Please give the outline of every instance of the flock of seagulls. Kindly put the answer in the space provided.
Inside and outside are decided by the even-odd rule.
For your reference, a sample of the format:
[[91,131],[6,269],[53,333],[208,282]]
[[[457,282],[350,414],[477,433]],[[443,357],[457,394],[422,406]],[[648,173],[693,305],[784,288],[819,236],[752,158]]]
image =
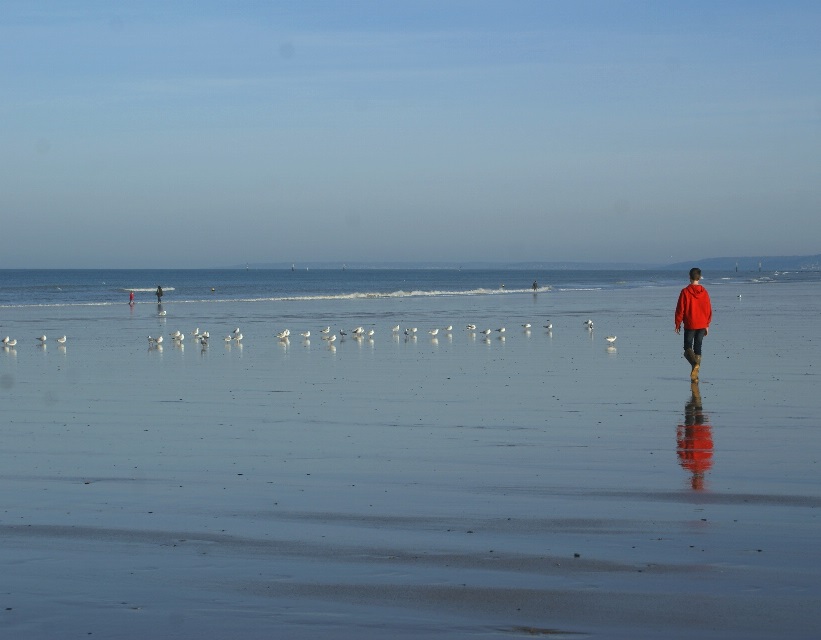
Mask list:
[[[0,341],[0,345],[5,349],[12,349],[16,347],[18,343],[17,339],[12,339],[8,336],[6,336]],[[37,346],[45,347],[47,342],[47,335],[42,335],[37,338]],[[64,335],[56,339],[56,342],[61,346],[65,346],[68,336]]]
[[[349,331],[342,329],[333,334],[329,325],[319,331],[321,339],[332,346],[339,336],[342,341],[348,336],[358,340],[366,338],[372,339],[376,332],[373,328],[367,330],[360,325]],[[478,330],[477,324],[466,324],[466,331],[472,335],[481,334],[487,341],[494,333],[498,334],[499,339],[504,340],[507,327],[501,326],[494,330],[489,328]],[[210,335],[209,331],[201,331],[198,326],[190,335],[204,349],[209,345]],[[226,344],[241,344],[244,335],[238,327],[223,338]],[[435,340],[440,335],[451,336],[453,331],[453,325],[442,328],[431,328],[427,333]],[[155,337],[150,335],[147,337],[149,349],[161,349],[165,338],[161,335]],[[168,334],[171,341],[175,346],[181,346],[186,335],[178,329]],[[7,336],[0,341],[0,346],[6,350],[16,348],[18,341]],[[290,341],[291,332],[287,328],[275,334],[277,339],[284,344]],[[415,338],[418,331],[418,327],[405,327],[404,332],[406,339]],[[605,337],[609,350],[614,349],[617,336],[611,335]],[[308,330],[298,334],[308,344],[312,333]],[[593,320],[589,319],[582,324],[589,332],[593,332]],[[47,335],[42,335],[37,338],[38,346],[46,346]],[[398,336],[402,330],[398,324],[392,327],[391,332],[394,337]],[[548,321],[541,326],[549,333],[554,329],[552,322]],[[60,346],[64,346],[68,338],[64,335],[55,340]],[[530,323],[520,325],[525,333],[529,333],[532,327]]]

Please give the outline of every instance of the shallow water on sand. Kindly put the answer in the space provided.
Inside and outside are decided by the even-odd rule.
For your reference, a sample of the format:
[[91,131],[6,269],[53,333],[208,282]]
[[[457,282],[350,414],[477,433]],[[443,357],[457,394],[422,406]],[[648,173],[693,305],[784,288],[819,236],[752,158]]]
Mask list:
[[[511,637],[566,632],[601,637],[774,637],[810,637],[821,628],[817,522],[819,505],[818,285],[804,283],[749,287],[740,299],[734,287],[711,286],[716,319],[705,342],[701,384],[695,399],[671,317],[678,287],[486,296],[165,304],[166,316],[157,317],[157,304],[3,309],[3,332],[18,336],[17,348],[0,350],[0,396],[5,416],[0,457],[5,488],[0,529],[4,583],[0,629],[25,637],[153,636],[336,637]],[[376,329],[373,340],[338,339],[332,349],[318,334],[324,327]],[[171,345],[170,332],[209,329],[213,340],[204,350],[187,336],[183,348]],[[465,331],[468,321],[494,330],[488,340]],[[419,328],[415,338],[390,334],[395,323]],[[147,348],[148,334],[166,336],[163,350]],[[238,325],[245,336],[241,344],[222,339]],[[292,331],[287,344],[273,337],[285,327]],[[64,349],[51,341],[62,333],[70,336]],[[45,331],[46,348],[34,339]],[[617,334],[614,349],[603,339]],[[595,319],[592,333],[581,322]]]

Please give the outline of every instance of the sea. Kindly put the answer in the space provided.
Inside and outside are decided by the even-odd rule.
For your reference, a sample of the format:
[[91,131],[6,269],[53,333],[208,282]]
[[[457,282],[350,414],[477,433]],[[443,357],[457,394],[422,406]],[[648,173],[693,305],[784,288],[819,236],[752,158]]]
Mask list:
[[[577,270],[533,271],[498,269],[341,269],[208,269],[184,270],[0,270],[0,308],[26,306],[115,305],[127,301],[129,292],[134,291],[137,303],[155,302],[154,293],[159,285],[165,293],[163,302],[181,303],[280,302],[298,303],[302,301],[343,299],[520,295],[533,293],[533,282],[537,284],[537,292],[556,291],[612,290],[687,285],[687,274],[666,270]],[[742,288],[754,285],[781,283],[812,283],[821,280],[820,271],[765,272],[727,272],[705,273],[705,284],[730,285]]]

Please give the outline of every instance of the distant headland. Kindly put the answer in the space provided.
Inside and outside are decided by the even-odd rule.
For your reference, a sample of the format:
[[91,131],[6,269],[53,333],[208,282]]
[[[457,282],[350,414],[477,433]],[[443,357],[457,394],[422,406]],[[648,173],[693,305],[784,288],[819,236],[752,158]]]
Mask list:
[[433,261],[405,262],[322,262],[310,261],[302,263],[287,262],[253,263],[223,267],[230,269],[286,269],[297,270],[318,269],[499,269],[532,271],[557,270],[686,270],[693,266],[698,266],[703,269],[726,271],[793,271],[797,270],[812,271],[821,270],[821,254],[792,256],[738,256],[701,258],[669,264],[658,263],[554,261],[501,262],[469,261],[460,263]]

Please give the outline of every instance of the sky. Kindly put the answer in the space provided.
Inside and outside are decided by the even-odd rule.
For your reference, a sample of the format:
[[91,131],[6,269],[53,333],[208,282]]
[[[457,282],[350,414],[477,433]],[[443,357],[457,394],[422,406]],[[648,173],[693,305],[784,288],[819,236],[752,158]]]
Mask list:
[[347,262],[588,261],[666,263],[717,256],[821,254],[821,2],[541,0],[331,1],[178,1],[0,0],[0,268],[199,268],[251,263]]

